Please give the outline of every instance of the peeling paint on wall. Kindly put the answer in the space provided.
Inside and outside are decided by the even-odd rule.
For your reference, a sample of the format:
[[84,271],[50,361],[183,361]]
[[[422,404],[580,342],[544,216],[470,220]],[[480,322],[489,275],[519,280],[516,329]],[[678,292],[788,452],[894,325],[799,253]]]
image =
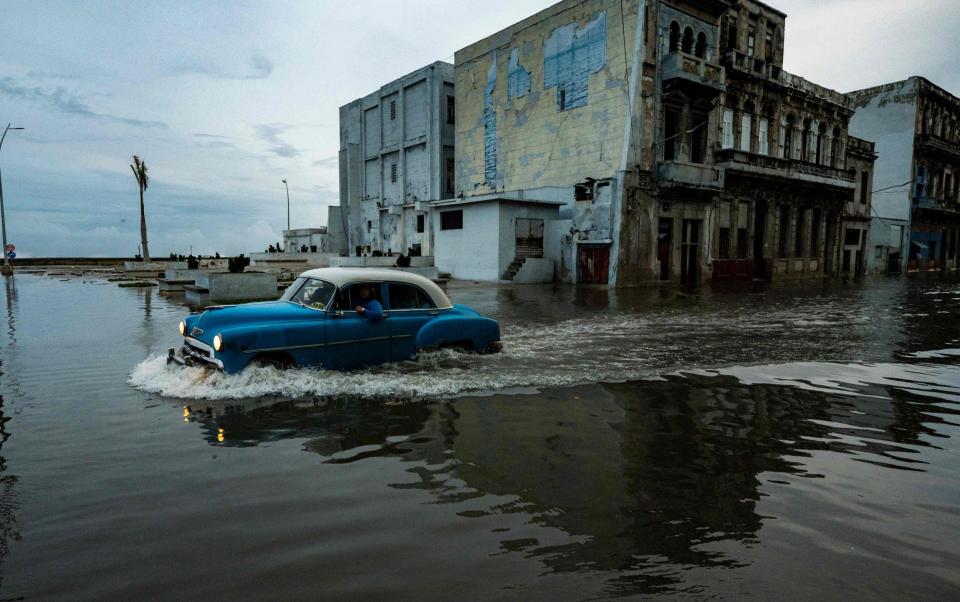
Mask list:
[[544,88],[557,87],[557,106],[560,111],[586,106],[588,102],[589,86],[589,76],[599,71],[606,63],[606,11],[598,14],[581,28],[575,22],[555,29],[546,40],[544,46]]
[[520,64],[520,48],[514,48],[511,52],[508,68],[508,106],[514,98],[519,98],[523,97],[530,92],[531,86],[531,73]]
[[497,53],[494,51],[487,76],[487,85],[484,92],[484,107],[483,112],[484,134],[484,166],[485,180],[488,185],[494,186],[497,178],[497,143],[496,120],[496,111],[493,94],[495,89],[496,83]]

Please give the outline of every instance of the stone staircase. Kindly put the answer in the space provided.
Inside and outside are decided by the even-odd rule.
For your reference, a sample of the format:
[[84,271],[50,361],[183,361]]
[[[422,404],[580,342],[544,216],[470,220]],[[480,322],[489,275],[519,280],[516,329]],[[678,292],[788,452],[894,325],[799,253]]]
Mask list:
[[501,276],[501,281],[512,281],[515,277],[525,262],[527,258],[518,256],[514,259]]

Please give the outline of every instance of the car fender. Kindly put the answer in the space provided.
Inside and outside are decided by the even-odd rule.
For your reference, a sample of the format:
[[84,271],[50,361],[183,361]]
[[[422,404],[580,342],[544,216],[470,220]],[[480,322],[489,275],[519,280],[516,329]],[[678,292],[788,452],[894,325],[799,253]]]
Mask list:
[[500,339],[499,325],[495,320],[475,315],[449,314],[430,321],[418,333],[416,339],[416,348],[421,349],[436,349],[448,344],[470,342],[474,350],[481,350]]

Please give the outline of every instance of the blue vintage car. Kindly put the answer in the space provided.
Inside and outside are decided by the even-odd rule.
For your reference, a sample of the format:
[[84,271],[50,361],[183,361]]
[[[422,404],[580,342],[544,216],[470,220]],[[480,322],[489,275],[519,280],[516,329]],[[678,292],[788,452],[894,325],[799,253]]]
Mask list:
[[414,358],[420,350],[455,348],[483,353],[498,352],[501,348],[499,324],[494,320],[484,317],[468,307],[452,304],[440,287],[427,278],[396,270],[329,268],[304,272],[278,301],[209,308],[201,313],[188,316],[178,324],[185,341],[180,350],[170,348],[167,362],[212,367],[230,373],[239,372],[253,362],[281,367],[317,367],[345,370]]

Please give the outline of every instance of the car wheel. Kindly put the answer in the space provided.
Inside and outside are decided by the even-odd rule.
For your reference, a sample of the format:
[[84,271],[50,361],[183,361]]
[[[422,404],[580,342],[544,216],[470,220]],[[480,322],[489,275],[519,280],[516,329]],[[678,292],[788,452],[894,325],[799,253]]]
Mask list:
[[275,353],[273,354],[263,354],[259,355],[254,359],[253,363],[260,366],[267,366],[282,370],[288,369],[296,367],[294,360],[289,355],[281,353]]
[[474,347],[471,341],[457,341],[455,342],[444,343],[441,347],[443,349],[450,349],[462,353],[470,353],[474,351]]

